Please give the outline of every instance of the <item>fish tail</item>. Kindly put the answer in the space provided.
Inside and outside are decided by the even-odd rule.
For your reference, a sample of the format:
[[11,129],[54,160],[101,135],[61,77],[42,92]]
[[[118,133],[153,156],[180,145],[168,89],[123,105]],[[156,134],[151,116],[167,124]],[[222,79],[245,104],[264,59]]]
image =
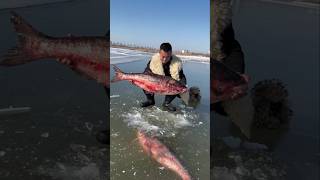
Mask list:
[[17,35],[26,36],[31,36],[35,37],[42,36],[43,34],[34,29],[30,24],[19,15],[13,11],[11,11],[12,16],[11,17],[11,22],[14,26],[15,31],[19,34]]
[[26,45],[31,44],[30,41],[34,41],[33,40],[44,36],[44,35],[36,30],[29,24],[20,16],[14,12],[12,11],[11,21],[18,36],[18,45],[8,50],[7,54],[1,57],[0,62],[0,66],[13,66],[22,64],[39,59],[39,58],[34,57],[31,52],[30,54],[26,49]]
[[123,80],[122,77],[123,73],[124,74],[117,66],[113,65],[113,68],[115,72],[115,75],[111,81],[112,83],[115,82]]

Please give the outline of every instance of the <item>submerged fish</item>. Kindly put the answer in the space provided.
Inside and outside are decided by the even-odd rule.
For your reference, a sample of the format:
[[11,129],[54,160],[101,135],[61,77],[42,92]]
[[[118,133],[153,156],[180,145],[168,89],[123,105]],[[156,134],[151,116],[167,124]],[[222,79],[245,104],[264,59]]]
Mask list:
[[221,101],[230,100],[238,98],[245,95],[247,93],[248,87],[248,78],[246,75],[242,75],[234,71],[226,66],[222,63],[216,60],[211,60],[211,103],[215,103]]
[[97,82],[103,84],[107,89],[109,86],[109,38],[104,36],[98,37],[82,37],[84,36],[77,37],[73,36],[63,37],[50,37],[36,30],[21,17],[12,11],[11,23],[12,22],[17,33],[19,42],[17,47],[10,49],[6,55],[0,59],[0,66],[14,66],[31,62],[36,60],[52,58],[55,59],[66,59],[70,62],[68,64],[70,68],[79,73],[97,81]]
[[145,152],[155,160],[163,166],[173,171],[177,174],[183,179],[181,180],[191,180],[191,178],[189,174],[186,169],[182,166],[178,159],[168,150],[168,148],[155,138],[149,137],[142,132],[138,131],[137,135],[139,143],[142,147]]
[[186,92],[187,91],[187,87],[183,84],[167,76],[163,76],[155,74],[149,73],[125,73],[121,71],[118,67],[114,66],[115,74],[116,74],[114,78],[111,82],[114,82],[123,80],[127,80],[131,82],[135,85],[151,93],[161,94],[166,95],[174,95]]

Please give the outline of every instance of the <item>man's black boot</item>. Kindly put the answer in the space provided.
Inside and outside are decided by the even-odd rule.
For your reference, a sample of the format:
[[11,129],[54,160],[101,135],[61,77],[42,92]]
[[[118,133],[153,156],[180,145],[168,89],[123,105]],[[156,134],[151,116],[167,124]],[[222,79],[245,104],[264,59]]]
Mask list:
[[148,100],[144,102],[141,102],[140,105],[142,107],[147,107],[152,106],[156,103],[154,101]]
[[146,107],[153,106],[155,104],[154,95],[153,94],[149,94],[145,91],[144,90],[145,96],[146,94],[147,100],[145,102],[141,102],[140,105],[142,107]]
[[163,109],[163,110],[167,111],[171,111],[172,112],[176,111],[176,108],[173,106],[169,104],[165,104],[165,103],[162,105]]
[[170,104],[176,96],[177,95],[167,95],[166,97],[165,95],[165,100],[163,104],[162,103],[163,110],[170,111],[176,111],[176,108]]

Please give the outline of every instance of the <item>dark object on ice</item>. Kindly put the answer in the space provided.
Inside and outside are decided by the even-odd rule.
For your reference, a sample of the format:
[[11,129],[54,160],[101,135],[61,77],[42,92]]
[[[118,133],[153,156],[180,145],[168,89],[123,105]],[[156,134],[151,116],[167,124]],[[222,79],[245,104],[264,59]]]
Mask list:
[[195,86],[191,87],[184,93],[181,93],[178,97],[180,96],[181,99],[186,106],[195,108],[200,102],[201,98],[201,93],[199,88]]
[[285,86],[280,80],[276,79],[266,80],[258,82],[251,91],[251,94],[255,111],[253,120],[254,118],[253,124],[255,127],[273,129],[284,128],[288,127],[290,119],[292,115],[292,111],[289,106],[288,97],[288,92],[285,87]]

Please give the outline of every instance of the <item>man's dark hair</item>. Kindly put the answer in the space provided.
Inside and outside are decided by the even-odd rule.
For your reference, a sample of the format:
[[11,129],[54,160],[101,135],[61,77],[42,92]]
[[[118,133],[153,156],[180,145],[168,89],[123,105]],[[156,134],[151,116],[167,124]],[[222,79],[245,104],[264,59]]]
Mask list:
[[162,43],[160,46],[160,50],[164,50],[162,51],[167,52],[172,51],[172,47],[170,43]]

